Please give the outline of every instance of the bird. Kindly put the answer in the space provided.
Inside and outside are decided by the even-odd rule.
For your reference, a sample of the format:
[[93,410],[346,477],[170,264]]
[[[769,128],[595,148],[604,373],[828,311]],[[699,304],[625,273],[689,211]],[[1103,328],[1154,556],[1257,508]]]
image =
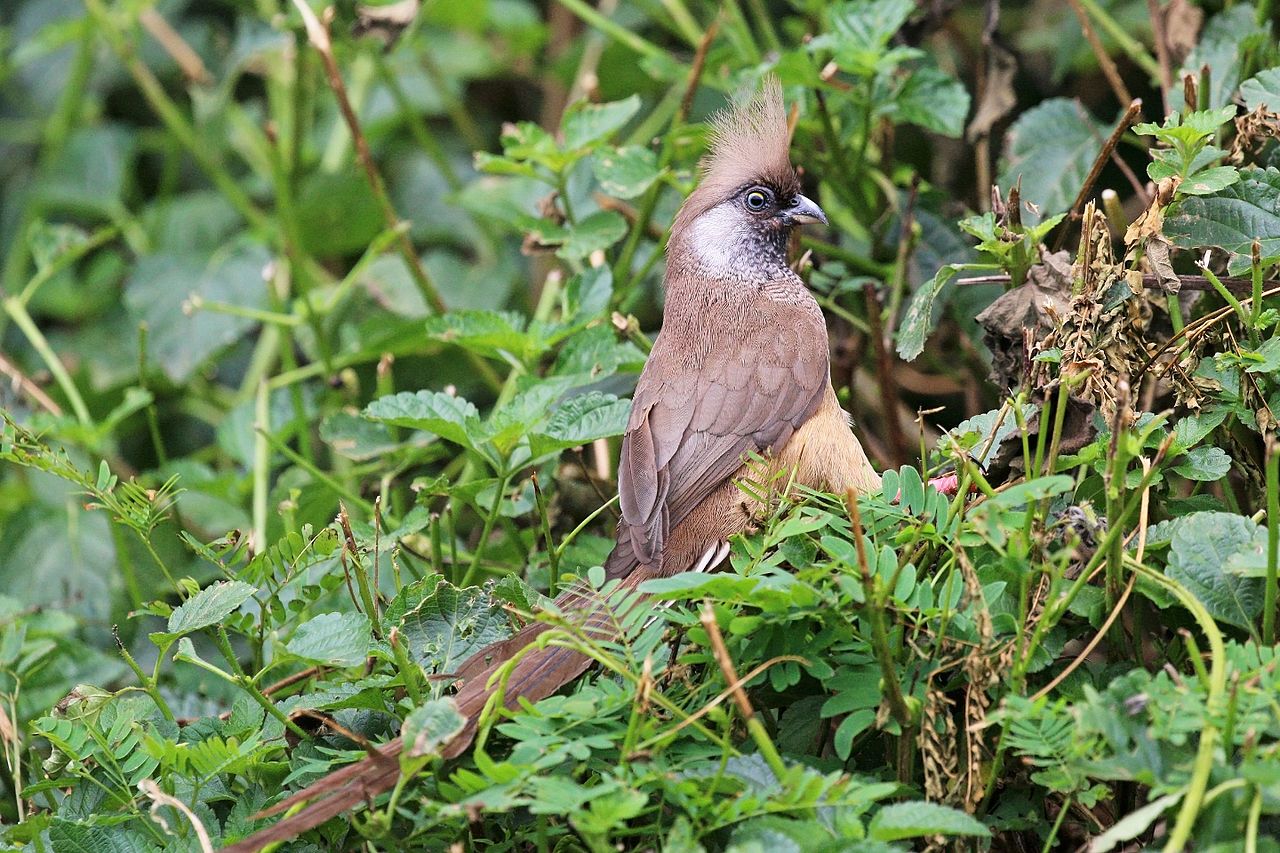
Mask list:
[[[750,99],[712,117],[709,154],[702,159],[701,178],[676,215],[669,232],[662,326],[635,388],[618,467],[620,512],[615,546],[604,563],[605,578],[642,598],[644,581],[714,568],[728,554],[730,537],[752,530],[777,486],[753,490],[743,483],[791,484],[840,493],[874,493],[882,487],[831,384],[828,333],[820,306],[789,262],[790,238],[798,225],[828,222],[820,206],[803,194],[798,173],[789,160],[790,134],[780,82],[770,75]],[[467,726],[441,750],[445,758],[455,757],[470,747],[479,717],[494,690],[489,677],[519,654],[505,679],[502,698],[507,708],[544,699],[584,673],[592,659],[572,648],[545,643],[530,647],[550,625],[534,621],[510,638],[479,650],[454,673],[461,685],[453,697]],[[398,738],[364,759],[331,773],[263,813],[270,816],[301,806],[299,811],[225,849],[234,853],[250,853],[269,843],[290,838],[392,788],[400,775]],[[560,613],[577,613],[587,634],[607,638],[612,623],[596,596],[580,585],[571,587],[554,601]]]

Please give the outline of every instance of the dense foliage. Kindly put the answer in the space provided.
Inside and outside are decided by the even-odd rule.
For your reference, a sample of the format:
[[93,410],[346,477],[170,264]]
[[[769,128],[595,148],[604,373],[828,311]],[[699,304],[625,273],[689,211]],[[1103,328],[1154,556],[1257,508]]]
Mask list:
[[[1121,849],[1280,850],[1280,677],[1276,663],[1280,297],[1280,58],[1269,3],[1101,0],[1015,4],[894,0],[604,0],[437,0],[323,10],[284,0],[18,0],[0,7],[0,406],[0,845],[25,850],[211,850],[272,822],[257,812],[401,731],[410,743],[396,790],[286,849],[662,850]],[[886,483],[882,495],[797,495],[734,547],[727,571],[650,583],[661,606],[631,611],[595,570],[612,545],[613,460],[635,379],[660,320],[664,230],[696,177],[709,114],[773,72],[795,108],[794,157],[832,226],[803,236],[799,266],[831,319],[835,383]],[[445,676],[468,654],[534,617],[557,625],[547,640],[586,649],[600,664],[568,692],[489,720],[475,749],[451,763],[436,756],[459,723]],[[620,641],[602,644],[545,603],[569,574],[585,576],[624,618]],[[954,469],[960,494],[947,499],[924,480]]]

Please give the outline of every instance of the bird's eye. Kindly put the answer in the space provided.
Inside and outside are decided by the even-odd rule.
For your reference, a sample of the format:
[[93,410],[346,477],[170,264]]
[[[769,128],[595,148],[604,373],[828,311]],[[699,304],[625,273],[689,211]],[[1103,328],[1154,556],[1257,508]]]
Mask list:
[[756,188],[749,191],[745,197],[745,202],[748,209],[754,212],[761,212],[769,205],[770,195],[767,190],[760,188]]

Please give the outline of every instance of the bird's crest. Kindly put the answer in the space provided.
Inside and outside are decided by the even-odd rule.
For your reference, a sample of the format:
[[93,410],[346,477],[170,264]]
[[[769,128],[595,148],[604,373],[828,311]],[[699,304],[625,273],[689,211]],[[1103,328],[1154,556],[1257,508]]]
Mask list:
[[765,184],[786,194],[800,191],[797,178],[789,159],[790,133],[780,84],[777,78],[771,75],[766,77],[760,90],[749,102],[733,106],[718,113],[711,121],[710,153],[702,160],[702,179],[698,187],[685,202],[682,218],[688,220],[719,203],[745,185],[755,183]]

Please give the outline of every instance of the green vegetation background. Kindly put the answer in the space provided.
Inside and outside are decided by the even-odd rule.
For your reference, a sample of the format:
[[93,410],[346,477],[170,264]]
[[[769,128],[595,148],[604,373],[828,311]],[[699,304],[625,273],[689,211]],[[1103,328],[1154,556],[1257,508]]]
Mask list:
[[[324,9],[278,0],[15,0],[0,11],[0,845],[25,850],[204,850],[271,824],[256,812],[403,729],[416,740],[395,793],[307,835],[287,849],[662,850],[1118,849],[1280,849],[1280,711],[1275,646],[1280,346],[1272,272],[1280,255],[1280,57],[1269,3],[1124,0],[1014,3],[778,0],[446,0]],[[618,643],[595,642],[555,612],[553,639],[589,651],[602,666],[574,690],[496,721],[477,751],[448,765],[433,756],[458,724],[441,673],[540,610],[540,596],[600,563],[611,543],[614,456],[636,376],[660,321],[664,231],[695,179],[710,114],[772,72],[795,109],[794,157],[832,226],[802,237],[800,266],[830,318],[835,384],[887,486],[853,505],[823,494],[785,505],[734,550],[730,571],[653,586],[668,608],[625,619]],[[962,495],[950,501],[922,483],[940,465],[956,469]],[[753,720],[729,696],[717,654],[745,678]]]

